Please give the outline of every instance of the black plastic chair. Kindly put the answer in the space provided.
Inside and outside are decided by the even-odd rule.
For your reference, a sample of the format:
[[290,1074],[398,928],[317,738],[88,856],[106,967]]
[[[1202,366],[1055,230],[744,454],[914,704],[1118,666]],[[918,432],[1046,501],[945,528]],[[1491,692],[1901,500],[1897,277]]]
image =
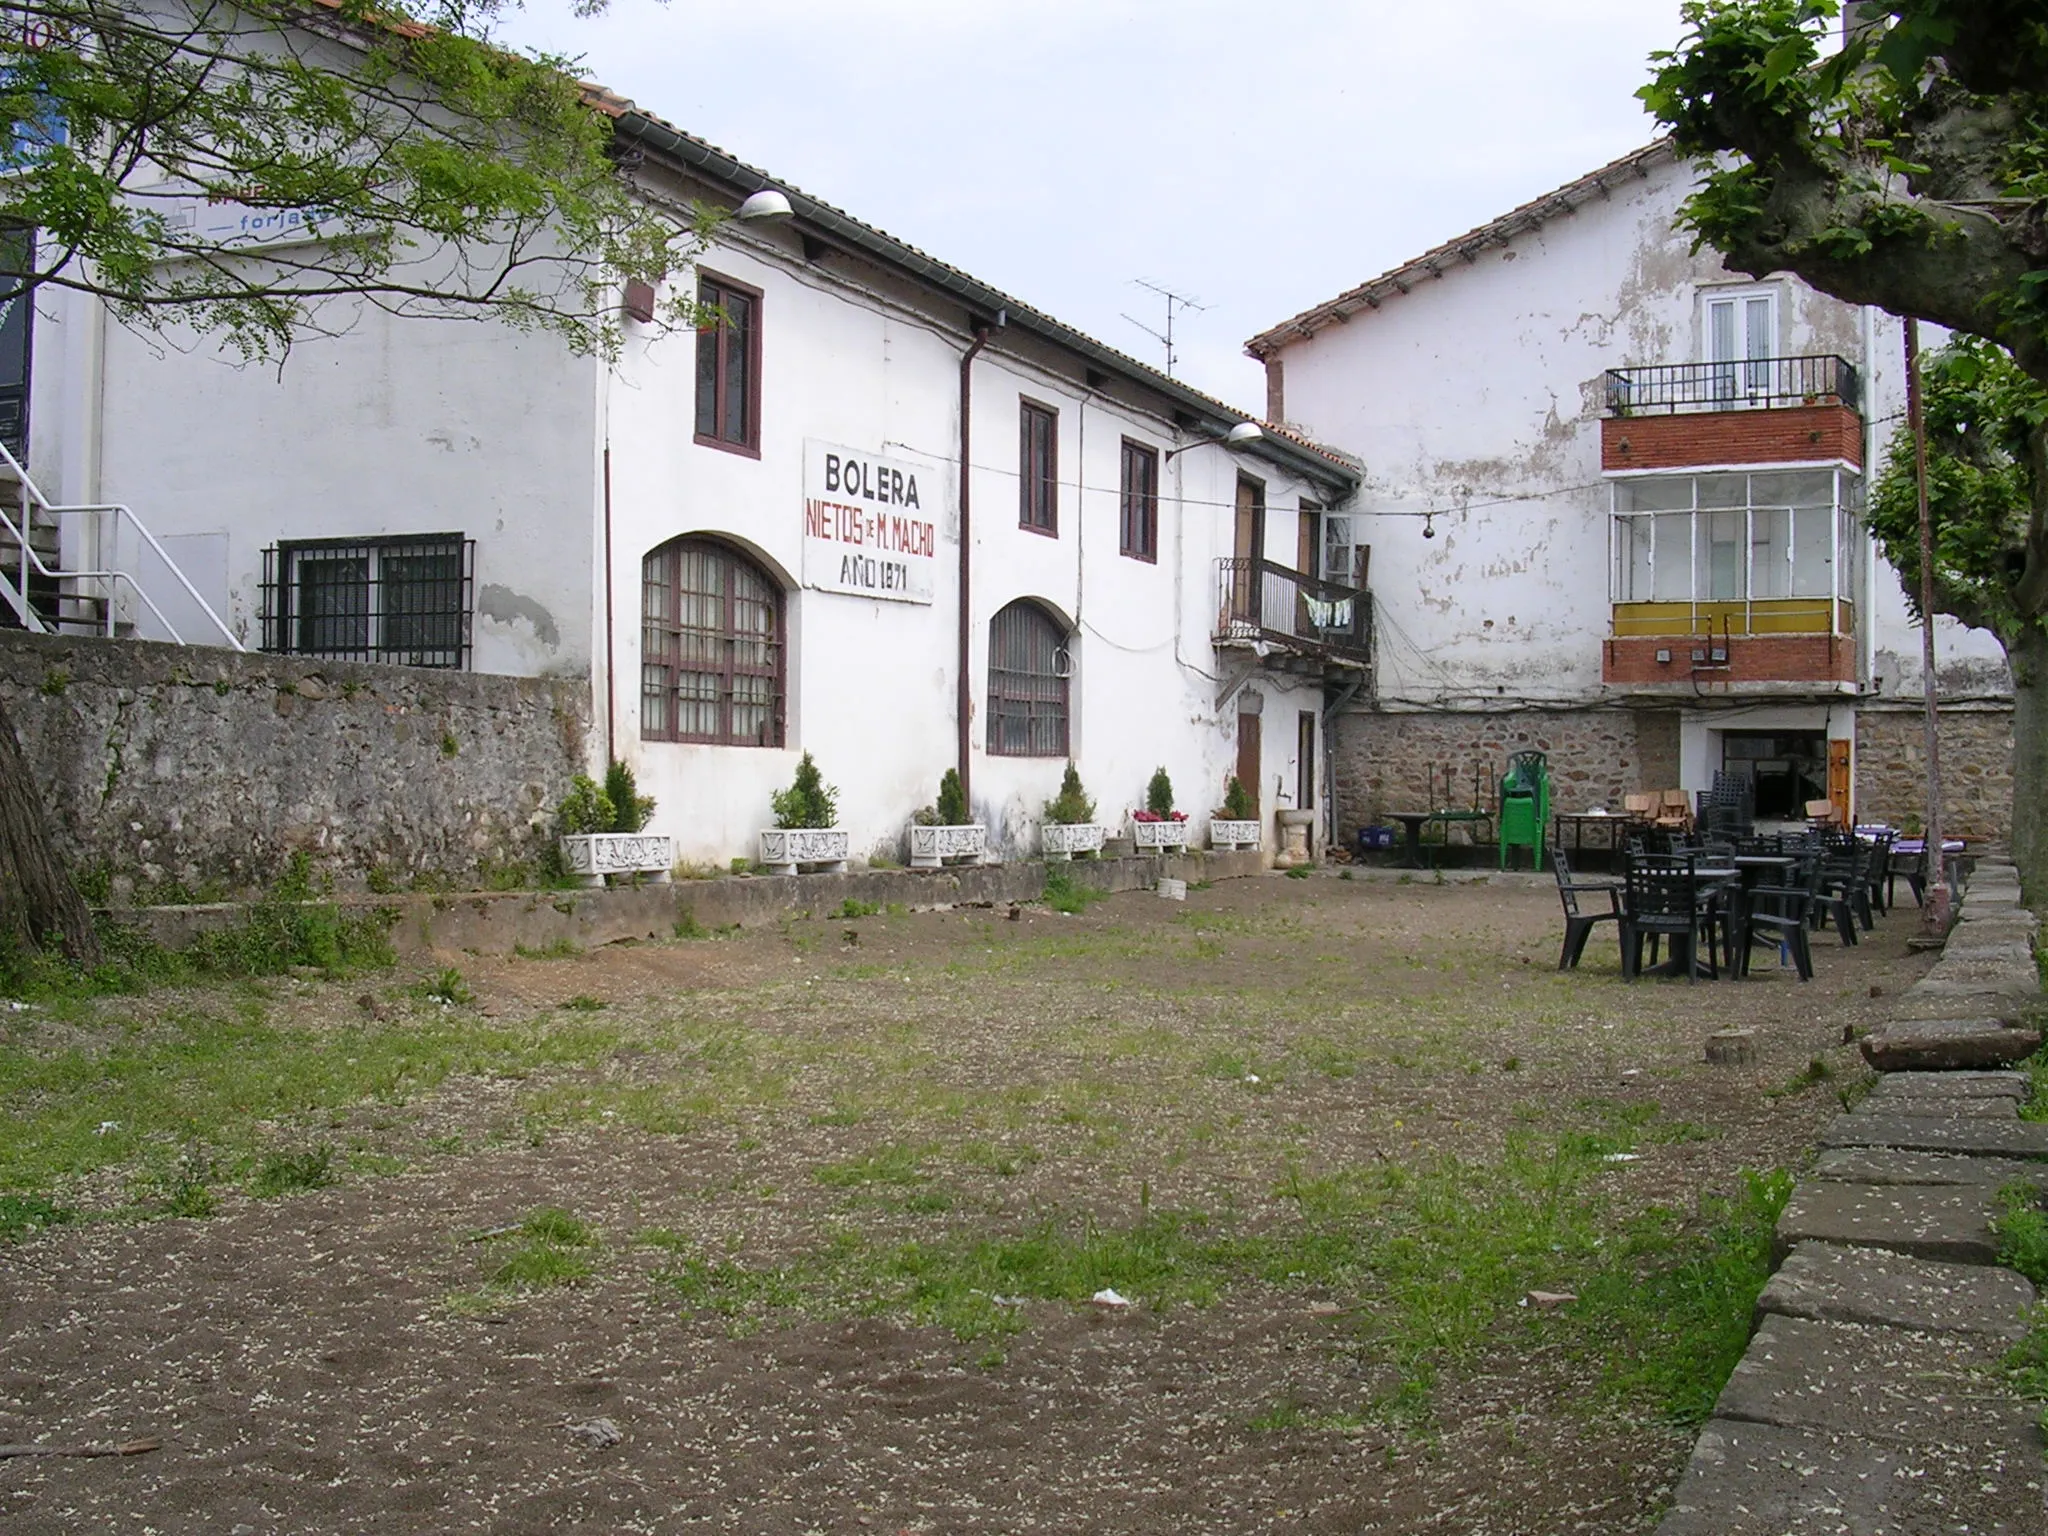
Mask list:
[[1909,892],[1916,907],[1924,905],[1927,858],[1924,847],[1918,853],[1904,852],[1893,849],[1890,853],[1885,874],[1887,906],[1896,905],[1896,882],[1902,879],[1907,882]]
[[1640,975],[1643,943],[1668,935],[1676,952],[1681,935],[1687,940],[1684,958],[1688,982],[1696,981],[1703,961],[1711,977],[1720,977],[1716,939],[1726,934],[1717,888],[1698,879],[1692,859],[1648,855],[1632,861],[1627,871],[1620,922],[1623,978],[1632,981]]
[[[1558,970],[1576,969],[1590,934],[1601,922],[1621,920],[1621,884],[1611,880],[1586,880],[1573,876],[1563,847],[1553,844],[1550,853],[1565,920],[1565,930]],[[1595,897],[1601,895],[1607,897],[1608,911],[1585,911],[1581,909],[1580,896]]]
[[1808,855],[1785,886],[1758,885],[1746,891],[1738,956],[1732,962],[1739,975],[1748,975],[1752,947],[1761,940],[1789,953],[1800,981],[1812,981],[1814,972],[1808,932],[1808,916],[1813,906],[1819,873],[1817,852]]
[[1880,914],[1888,914],[1891,905],[1888,878],[1891,867],[1892,846],[1896,838],[1896,833],[1887,828],[1873,837],[1869,844],[1868,869],[1870,878],[1868,901],[1870,907]]

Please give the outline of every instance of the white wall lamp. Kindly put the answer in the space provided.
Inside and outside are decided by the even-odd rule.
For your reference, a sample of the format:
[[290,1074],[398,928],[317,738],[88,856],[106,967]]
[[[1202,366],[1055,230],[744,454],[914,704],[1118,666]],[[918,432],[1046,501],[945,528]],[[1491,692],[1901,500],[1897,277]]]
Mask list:
[[785,219],[793,216],[793,208],[786,194],[774,188],[763,188],[748,196],[737,208],[735,217],[741,221],[752,222]]
[[1263,440],[1265,435],[1259,424],[1251,421],[1244,421],[1233,426],[1223,435],[1205,436],[1195,441],[1167,451],[1162,458],[1162,464],[1195,447],[1218,443],[1231,448],[1242,447]]

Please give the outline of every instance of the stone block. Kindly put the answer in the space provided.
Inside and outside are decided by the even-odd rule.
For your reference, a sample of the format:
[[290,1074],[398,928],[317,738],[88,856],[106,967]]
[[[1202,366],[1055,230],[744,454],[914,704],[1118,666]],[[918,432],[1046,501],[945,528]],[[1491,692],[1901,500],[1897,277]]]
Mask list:
[[1961,1531],[2017,1536],[2038,1531],[2039,1488],[2030,1486],[2030,1456],[2002,1445],[1902,1445],[1810,1430],[1714,1419],[1702,1430],[1657,1536],[1922,1536]]
[[1967,1333],[2010,1345],[2026,1333],[2028,1310],[2037,1299],[2034,1285],[2007,1269],[1931,1261],[1875,1248],[1848,1247],[1816,1242],[1794,1246],[1765,1288],[1757,1303],[1758,1320],[1773,1315],[1817,1321],[1883,1326],[1917,1331]]
[[1855,1106],[1853,1114],[1902,1114],[1924,1116],[1955,1116],[1992,1119],[2016,1119],[2018,1111],[2016,1100],[2000,1097],[1964,1097],[1891,1095],[1883,1098],[1868,1097]]
[[1879,1079],[1866,1102],[1893,1097],[1955,1097],[1959,1098],[1996,1097],[2022,1101],[2029,1094],[2029,1081],[2024,1073],[2006,1070],[1985,1071],[1917,1072],[1892,1072]]
[[1902,1254],[1963,1264],[1994,1264],[1999,1248],[1991,1224],[1997,1211],[1995,1187],[1981,1184],[1937,1186],[1810,1181],[1797,1186],[1781,1215],[1774,1234],[1774,1258],[1781,1261],[1798,1244],[1814,1242],[1883,1249]]
[[1921,1116],[1844,1114],[1836,1118],[1822,1136],[1823,1148],[1880,1147],[1964,1156],[1983,1156],[2048,1162],[2048,1123]]
[[1990,1156],[1971,1156],[1895,1150],[1888,1147],[1853,1147],[1823,1151],[1816,1160],[1809,1176],[1815,1180],[1869,1184],[1942,1185],[1989,1185],[1995,1188],[2024,1179],[2035,1181],[2048,1191],[2048,1162],[2033,1162]]
[[2042,1039],[2037,1029],[2009,1027],[2000,1018],[1979,1016],[1938,1019],[1902,1019],[1881,1026],[1864,1036],[1859,1045],[1866,1060],[1881,1071],[2006,1068],[2026,1058],[2039,1048]]
[[1872,1325],[1814,1321],[1772,1315],[1763,1321],[1716,1403],[1715,1417],[1924,1445],[2000,1445],[2039,1456],[2039,1432],[2028,1404],[1994,1384],[2003,1349],[1995,1342],[1965,1334],[1920,1332]]

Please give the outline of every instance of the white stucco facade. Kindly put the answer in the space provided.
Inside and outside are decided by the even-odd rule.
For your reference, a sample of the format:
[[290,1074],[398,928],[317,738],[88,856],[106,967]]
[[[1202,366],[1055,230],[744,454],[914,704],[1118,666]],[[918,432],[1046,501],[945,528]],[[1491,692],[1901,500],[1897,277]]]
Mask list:
[[[265,642],[266,552],[301,541],[374,541],[437,533],[474,541],[468,665],[480,671],[589,677],[598,730],[588,749],[594,772],[611,756],[632,764],[681,860],[720,864],[754,855],[770,802],[807,750],[834,786],[855,858],[902,859],[905,825],[956,762],[959,665],[962,357],[980,324],[994,324],[968,378],[972,415],[968,764],[973,814],[1005,857],[1037,853],[1036,824],[1071,755],[1114,835],[1164,765],[1199,838],[1239,759],[1239,714],[1266,712],[1259,790],[1266,826],[1303,783],[1299,721],[1326,708],[1319,677],[1264,670],[1242,685],[1215,644],[1219,559],[1232,554],[1239,477],[1263,486],[1267,558],[1296,560],[1299,507],[1340,503],[1354,478],[1342,462],[1292,443],[1228,447],[1214,439],[1244,417],[1131,364],[1066,345],[1043,316],[1021,325],[842,244],[823,252],[800,228],[728,224],[681,284],[710,274],[758,293],[757,440],[744,452],[696,436],[697,335],[630,323],[622,355],[610,364],[492,323],[398,319],[367,307],[273,366],[238,367],[210,347],[130,334],[79,297],[47,297],[37,325],[31,469],[53,500],[129,503],[248,647]],[[655,739],[643,720],[643,561],[685,536],[736,552],[773,587],[780,621],[779,745]],[[917,602],[830,589],[807,564],[806,530],[820,453],[917,470],[916,506],[893,508],[930,527]],[[986,711],[991,620],[1017,599],[1035,603],[1061,631],[1067,692],[1066,752],[1017,757],[992,751]],[[1020,527],[1020,408],[1026,400],[1057,415],[1056,527]],[[1125,442],[1159,454],[1156,549],[1149,559],[1119,550]],[[663,192],[703,196],[708,188],[671,168]],[[182,596],[160,580],[152,591],[180,621]]]

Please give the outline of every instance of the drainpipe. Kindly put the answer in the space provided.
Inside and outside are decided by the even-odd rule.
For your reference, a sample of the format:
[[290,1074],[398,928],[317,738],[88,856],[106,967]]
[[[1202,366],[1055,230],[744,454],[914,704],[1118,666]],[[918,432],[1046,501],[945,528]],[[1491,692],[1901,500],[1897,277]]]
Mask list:
[[605,668],[606,690],[605,713],[606,763],[617,760],[615,725],[616,685],[615,681],[613,589],[612,506],[611,449],[608,440],[603,447],[603,542],[605,621]]
[[[971,600],[971,371],[974,360],[988,342],[992,326],[978,321],[974,327],[974,340],[962,357],[960,368],[958,610],[956,715],[957,731],[957,767],[964,799],[971,805]],[[995,324],[1000,327],[1006,317],[999,312]]]

